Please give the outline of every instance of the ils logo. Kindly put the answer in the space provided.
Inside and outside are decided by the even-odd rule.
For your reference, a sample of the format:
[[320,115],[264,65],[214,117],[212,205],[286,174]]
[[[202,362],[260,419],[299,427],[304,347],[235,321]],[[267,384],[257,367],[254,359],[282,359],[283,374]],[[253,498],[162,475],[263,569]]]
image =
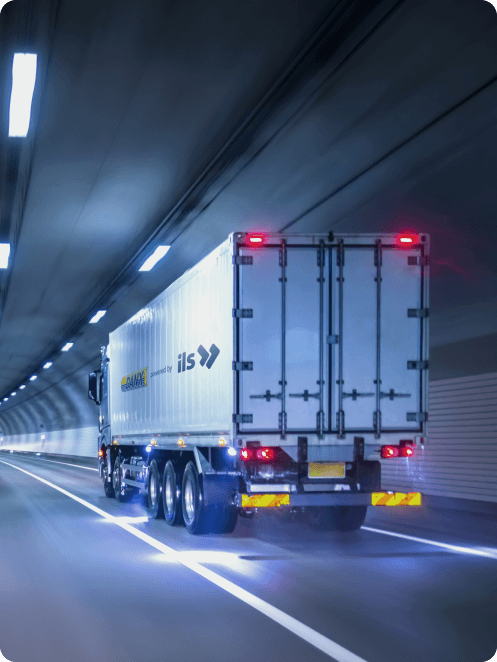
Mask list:
[[[221,350],[213,343],[208,351],[200,344],[197,351],[200,356],[200,366],[206,366],[209,370],[215,361]],[[187,355],[187,353],[183,352],[178,355],[178,373],[193,369],[195,366],[195,352]]]
[[122,378],[121,383],[121,391],[124,392],[135,389],[141,388],[147,386],[147,373],[148,367],[138,371],[126,376]]

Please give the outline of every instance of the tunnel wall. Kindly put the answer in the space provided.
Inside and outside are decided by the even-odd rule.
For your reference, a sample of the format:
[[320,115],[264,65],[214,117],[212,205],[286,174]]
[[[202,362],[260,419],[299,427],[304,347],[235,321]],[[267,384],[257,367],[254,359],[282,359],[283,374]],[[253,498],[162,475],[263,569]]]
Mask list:
[[[419,491],[427,495],[497,503],[497,372],[429,381],[429,420],[428,433],[423,446],[417,446],[415,457],[408,459],[382,460],[382,488],[397,491]],[[31,433],[3,434],[0,438],[0,450],[20,450],[95,458],[97,450],[98,425],[50,430],[43,428]],[[30,414],[12,411],[11,430],[20,425]],[[89,413],[96,415],[96,407]]]
[[428,433],[424,446],[419,446],[413,458],[406,459],[382,460],[383,488],[405,492],[418,490],[428,495],[432,495],[497,503],[497,372],[478,375],[433,381],[429,384],[429,410]]
[[41,452],[43,453],[97,458],[98,434],[99,434],[97,426],[83,428],[43,432],[37,433],[12,435],[0,437],[0,450],[7,450]]

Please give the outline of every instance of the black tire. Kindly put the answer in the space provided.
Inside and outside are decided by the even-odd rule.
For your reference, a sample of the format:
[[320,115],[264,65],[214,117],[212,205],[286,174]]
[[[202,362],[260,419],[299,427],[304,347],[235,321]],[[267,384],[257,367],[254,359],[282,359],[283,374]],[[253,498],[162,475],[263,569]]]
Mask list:
[[204,504],[204,499],[197,470],[193,462],[188,462],[183,475],[182,486],[182,496],[181,494],[183,519],[188,532],[195,535],[210,533],[209,520],[212,520],[212,512]]
[[221,534],[226,533],[226,534],[231,533],[235,530],[238,519],[239,512],[236,507],[227,507],[219,506],[215,509],[214,520],[211,526],[211,529],[213,533]]
[[312,527],[322,531],[342,531],[347,532],[359,530],[364,522],[367,512],[367,506],[327,506],[323,507],[308,507],[306,515],[307,519]]
[[204,496],[199,475],[194,462],[189,462],[185,469],[182,484],[182,510],[184,523],[188,531],[195,535],[210,533],[220,534],[225,533],[233,533],[238,519],[238,509],[234,506],[228,506],[221,504],[206,506],[204,502]]
[[336,516],[336,529],[340,531],[355,531],[360,529],[365,520],[367,512],[367,506],[340,506],[336,508],[337,511]]
[[162,484],[162,495],[164,516],[166,523],[172,526],[183,525],[182,509],[181,486],[181,481],[172,462],[168,461],[164,470]]
[[150,517],[154,519],[160,519],[164,518],[163,501],[161,493],[161,478],[159,468],[156,460],[151,460],[149,467],[147,481],[147,491],[145,501],[145,506]]
[[115,498],[115,496],[112,481],[110,483],[108,480],[108,472],[107,461],[104,461],[102,468],[102,477],[104,489],[105,496],[108,498]]
[[[336,527],[334,513],[335,507],[326,506],[318,507],[313,506],[305,508],[301,516],[304,519],[315,529],[321,531],[332,531],[336,530]],[[298,517],[297,513],[296,517]]]

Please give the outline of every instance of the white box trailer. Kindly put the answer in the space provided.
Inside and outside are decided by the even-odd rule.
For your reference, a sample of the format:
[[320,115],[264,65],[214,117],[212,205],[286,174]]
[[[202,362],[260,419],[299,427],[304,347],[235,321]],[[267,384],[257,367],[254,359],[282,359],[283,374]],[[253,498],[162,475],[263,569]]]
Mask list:
[[100,438],[101,470],[107,495],[126,499],[139,489],[151,514],[174,524],[183,520],[191,532],[232,530],[238,513],[246,515],[261,507],[303,509],[320,524],[346,529],[361,526],[368,505],[379,503],[420,504],[420,494],[395,495],[380,493],[380,462],[366,459],[381,448],[383,456],[410,456],[418,440],[426,435],[428,348],[428,266],[429,238],[427,234],[295,235],[234,233],[219,247],[110,335],[109,347],[102,349],[102,370],[90,376],[90,397],[100,403]]

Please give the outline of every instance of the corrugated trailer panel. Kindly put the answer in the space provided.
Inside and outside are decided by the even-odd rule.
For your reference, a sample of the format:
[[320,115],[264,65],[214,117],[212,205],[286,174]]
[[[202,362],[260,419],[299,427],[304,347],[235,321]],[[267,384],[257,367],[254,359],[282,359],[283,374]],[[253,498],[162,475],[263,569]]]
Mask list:
[[[233,355],[232,326],[233,275],[231,240],[228,240],[131,319],[110,334],[110,393],[112,417],[111,422],[113,436],[140,434],[213,434],[229,432],[233,407],[232,359]],[[208,356],[204,362],[202,351]]]
[[429,395],[429,432],[425,448],[418,448],[414,457],[407,460],[382,460],[383,488],[404,491],[419,490],[428,495],[432,495],[497,502],[497,373],[489,374],[430,382]]

